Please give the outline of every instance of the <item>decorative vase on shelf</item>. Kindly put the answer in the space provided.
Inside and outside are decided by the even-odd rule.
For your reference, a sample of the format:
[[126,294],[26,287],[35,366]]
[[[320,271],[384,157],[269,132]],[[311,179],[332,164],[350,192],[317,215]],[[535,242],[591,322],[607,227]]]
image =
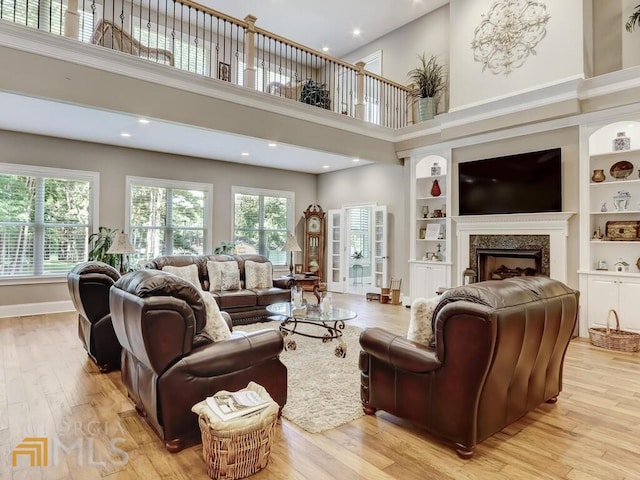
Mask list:
[[429,207],[428,205],[424,205],[423,207],[422,205],[422,212],[423,218],[428,218],[429,216],[430,210],[429,212]]
[[431,193],[431,196],[436,197],[440,196],[441,195],[441,191],[438,180],[436,178],[433,182],[430,193]]
[[625,132],[618,132],[616,138],[613,139],[613,151],[622,151],[630,149],[630,137],[627,137]]
[[599,183],[604,181],[606,177],[605,178],[604,170],[602,169],[595,169],[591,178],[592,182]]
[[441,173],[441,168],[437,162],[434,162],[433,166],[431,168],[431,175],[434,176],[439,176]]

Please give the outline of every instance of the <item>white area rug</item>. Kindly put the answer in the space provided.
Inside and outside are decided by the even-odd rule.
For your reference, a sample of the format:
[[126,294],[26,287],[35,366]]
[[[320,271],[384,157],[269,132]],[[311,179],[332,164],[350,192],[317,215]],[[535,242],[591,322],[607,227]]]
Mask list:
[[[295,335],[291,337],[298,344],[295,350],[283,351],[280,357],[288,371],[288,399],[283,411],[283,416],[303,429],[313,433],[317,433],[334,428],[358,418],[363,415],[360,399],[360,374],[358,366],[360,347],[358,341],[361,329],[347,324],[344,331],[343,339],[347,346],[347,354],[345,358],[335,356],[334,351],[337,344],[336,340],[324,344],[322,340]],[[278,329],[279,322],[268,322],[234,327],[234,331],[253,331],[267,328]],[[320,334],[321,330],[316,326],[310,333]],[[304,326],[309,330],[313,326]]]

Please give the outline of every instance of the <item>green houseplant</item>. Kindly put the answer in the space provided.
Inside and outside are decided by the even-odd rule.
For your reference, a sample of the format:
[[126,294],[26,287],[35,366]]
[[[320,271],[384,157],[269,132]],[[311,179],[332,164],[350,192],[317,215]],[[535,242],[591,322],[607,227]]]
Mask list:
[[446,88],[445,71],[445,67],[440,64],[436,55],[431,55],[428,59],[425,53],[418,55],[419,61],[419,66],[413,69],[408,72],[408,77],[413,86],[410,95],[415,98],[418,105],[418,120],[423,121],[431,119],[435,116],[439,97],[443,93]]
[[629,17],[625,25],[625,27],[628,32],[632,32],[636,26],[640,26],[640,4],[635,7],[635,8],[633,12]]
[[115,268],[118,265],[119,255],[107,253],[113,242],[113,238],[118,231],[117,229],[111,229],[100,225],[97,232],[90,235],[88,239],[88,260],[93,261],[100,261],[109,264]]
[[233,254],[235,251],[235,247],[236,247],[235,243],[227,242],[222,241],[214,249],[213,253],[216,254]]
[[303,85],[300,96],[300,102],[326,109],[330,109],[330,103],[329,92],[325,84],[322,84],[311,79],[308,79]]

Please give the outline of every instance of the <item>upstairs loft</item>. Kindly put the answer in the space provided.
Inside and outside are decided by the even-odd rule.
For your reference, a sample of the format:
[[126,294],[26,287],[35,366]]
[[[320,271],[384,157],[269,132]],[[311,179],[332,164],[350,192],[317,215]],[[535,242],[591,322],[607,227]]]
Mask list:
[[[638,67],[632,67],[584,80],[585,71],[479,102],[456,107],[430,121],[415,124],[407,87],[368,73],[363,65],[353,66],[258,28],[254,16],[239,20],[189,2],[107,3],[84,0],[79,2],[55,0],[46,5],[18,0],[2,0],[0,51],[11,71],[0,75],[0,90],[102,109],[147,116],[181,124],[281,142],[386,163],[396,163],[412,149],[468,141],[472,137],[539,122],[579,123],[576,117],[609,108],[624,108],[638,102]],[[303,88],[311,83],[319,89],[303,97]]]

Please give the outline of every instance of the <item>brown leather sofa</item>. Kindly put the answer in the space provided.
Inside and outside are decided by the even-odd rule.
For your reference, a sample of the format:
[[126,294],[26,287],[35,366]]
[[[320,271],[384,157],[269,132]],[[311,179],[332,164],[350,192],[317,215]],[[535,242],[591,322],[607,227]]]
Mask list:
[[119,368],[121,347],[113,328],[109,307],[109,296],[110,288],[121,276],[116,269],[105,263],[93,261],[78,263],[67,275],[67,284],[71,299],[78,314],[78,335],[85,349],[98,366],[100,372],[105,373]]
[[435,339],[432,347],[419,344],[376,327],[365,330],[360,338],[361,397],[365,413],[372,414],[380,410],[411,420],[437,436],[454,443],[459,456],[466,458],[473,456],[476,444],[504,428],[544,402],[555,403],[562,388],[563,361],[577,318],[579,293],[559,282],[545,277],[535,276],[483,282],[447,290],[436,307],[433,316]]
[[270,261],[264,256],[254,254],[236,255],[213,254],[215,255],[182,255],[158,257],[143,264],[141,268],[162,270],[163,267],[168,265],[180,267],[193,264],[197,264],[202,290],[209,291],[209,278],[207,266],[207,261],[223,262],[232,261],[237,263],[240,274],[240,289],[236,290],[220,291],[211,292],[222,311],[226,311],[230,315],[234,325],[238,325],[259,322],[270,316],[266,309],[269,304],[284,301],[290,301],[290,291],[294,281],[291,277],[273,279],[273,287],[261,289],[245,289],[245,261],[249,260],[260,263],[266,263]]
[[214,343],[201,333],[206,321],[206,313],[201,293],[189,282],[169,273],[155,270],[140,270],[123,276],[111,287],[110,304],[115,332],[122,347],[121,375],[123,383],[136,407],[164,442],[169,451],[176,452],[190,444],[199,442],[200,434],[197,417],[190,409],[193,405],[220,390],[235,391],[246,387],[249,382],[253,381],[263,386],[282,408],[287,401],[287,370],[278,357],[283,348],[283,338],[277,330],[263,330],[251,333],[233,332],[231,338]]

